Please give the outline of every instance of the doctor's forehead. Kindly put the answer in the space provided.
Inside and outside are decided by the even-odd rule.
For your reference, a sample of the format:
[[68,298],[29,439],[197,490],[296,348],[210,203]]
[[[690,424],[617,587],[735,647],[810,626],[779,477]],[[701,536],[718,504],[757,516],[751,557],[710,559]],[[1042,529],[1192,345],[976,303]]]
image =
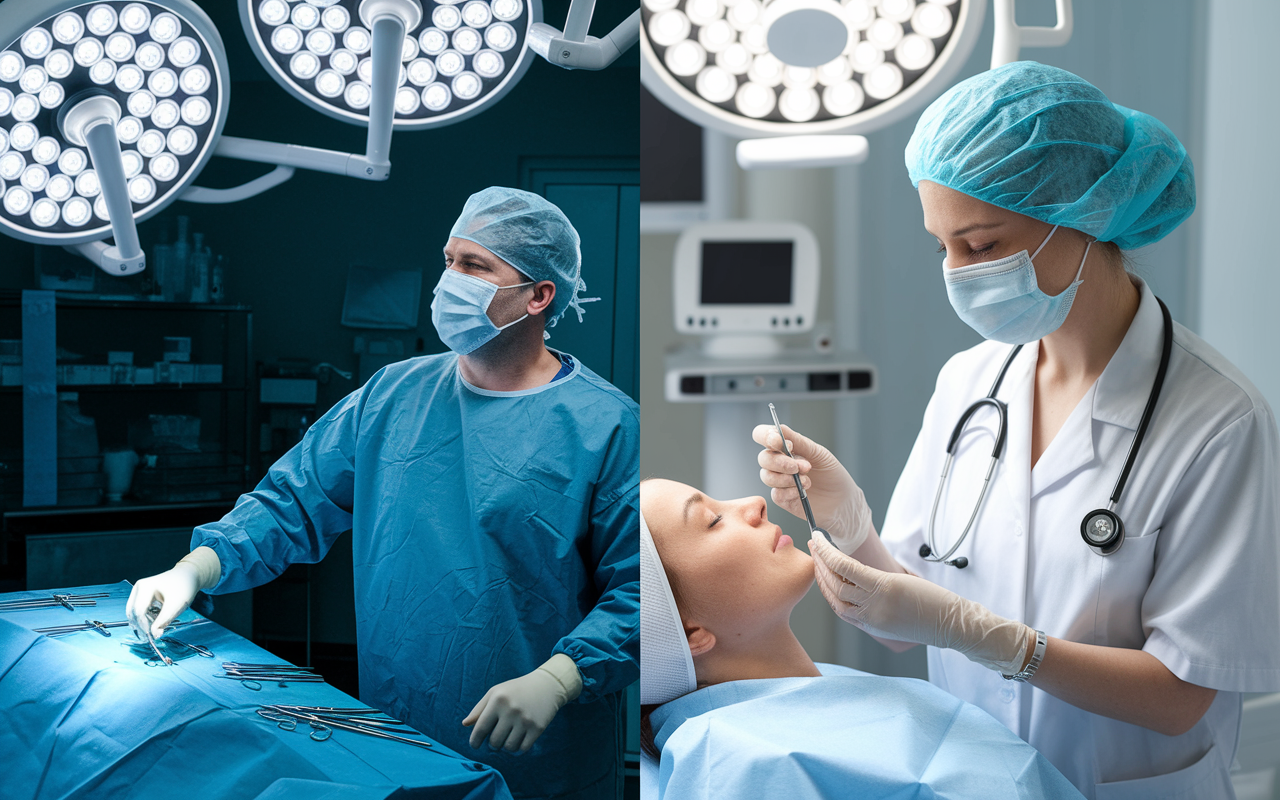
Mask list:
[[460,260],[465,257],[495,267],[500,265],[510,267],[508,263],[483,246],[469,240],[456,237],[450,237],[443,249],[443,254],[447,257],[455,260]]
[[972,226],[992,227],[1014,221],[1022,215],[979,200],[956,190],[928,181],[921,181],[918,188],[923,212],[924,227],[930,233],[940,238],[962,235]]

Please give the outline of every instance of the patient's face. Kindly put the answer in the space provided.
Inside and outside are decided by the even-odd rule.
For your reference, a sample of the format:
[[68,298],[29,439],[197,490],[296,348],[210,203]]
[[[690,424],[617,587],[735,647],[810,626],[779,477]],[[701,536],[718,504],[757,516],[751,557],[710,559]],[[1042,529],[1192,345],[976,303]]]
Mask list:
[[784,620],[813,583],[812,557],[796,547],[778,526],[768,521],[765,500],[760,496],[727,501],[713,500],[690,486],[668,480],[648,480],[641,484],[641,508],[674,589],[686,625],[696,624],[707,628],[723,642],[726,636],[744,635],[762,626]]

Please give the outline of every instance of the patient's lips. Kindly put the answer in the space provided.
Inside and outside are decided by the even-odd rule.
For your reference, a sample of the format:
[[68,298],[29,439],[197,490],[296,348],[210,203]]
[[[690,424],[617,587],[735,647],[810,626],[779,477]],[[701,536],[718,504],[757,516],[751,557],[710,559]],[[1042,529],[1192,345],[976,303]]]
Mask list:
[[774,545],[774,553],[785,547],[789,547],[793,544],[793,540],[789,536],[782,533],[779,527],[778,536]]

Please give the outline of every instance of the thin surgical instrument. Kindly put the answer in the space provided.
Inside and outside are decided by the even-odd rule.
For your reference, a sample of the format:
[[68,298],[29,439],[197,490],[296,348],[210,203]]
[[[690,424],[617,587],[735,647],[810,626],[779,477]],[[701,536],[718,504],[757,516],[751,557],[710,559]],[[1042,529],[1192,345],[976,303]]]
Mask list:
[[92,621],[86,619],[83,624],[74,624],[33,629],[34,632],[43,634],[47,636],[54,636],[88,630],[93,630],[106,637],[112,636],[108,629],[128,626],[128,621],[108,622]]
[[[827,531],[817,526],[807,494],[804,488],[799,473],[792,475],[801,500],[811,534],[820,532],[830,543],[835,544]],[[769,407],[775,426],[782,441],[783,449],[787,456],[794,459],[782,430],[780,421],[773,403],[769,403]]]
[[79,595],[73,594],[52,594],[47,597],[43,597],[0,601],[0,612],[30,610],[60,606],[73,611],[82,607],[97,606],[96,599],[110,597],[108,592]]
[[[288,730],[296,729],[297,720],[306,721],[313,728],[311,739],[318,741],[323,741],[329,738],[334,728],[345,730],[426,748],[433,748],[433,743],[407,738],[397,733],[421,734],[416,731],[397,729],[392,732],[374,727],[368,713],[363,711],[359,714],[333,715],[326,715],[314,713],[317,709],[301,706],[284,706],[268,705],[260,708],[257,713],[264,718],[277,722],[278,726]],[[279,719],[280,715],[289,719],[293,724],[287,727],[288,721]],[[380,721],[385,722],[389,721],[402,724],[387,718]],[[381,713],[373,710],[374,714]]]

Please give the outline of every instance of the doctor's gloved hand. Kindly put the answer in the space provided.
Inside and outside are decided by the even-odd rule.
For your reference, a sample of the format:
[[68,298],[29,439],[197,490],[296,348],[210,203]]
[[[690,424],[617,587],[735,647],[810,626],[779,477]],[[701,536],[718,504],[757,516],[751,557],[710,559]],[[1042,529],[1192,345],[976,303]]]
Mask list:
[[1035,639],[1035,631],[1025,624],[997,616],[981,605],[915,575],[881,572],[841,553],[819,536],[810,539],[810,550],[814,557],[815,575],[825,599],[841,618],[875,636],[956,650],[974,662],[1010,676],[1021,671],[1030,655],[1028,647]]
[[149,627],[151,638],[160,639],[164,628],[192,603],[198,593],[217,584],[221,576],[221,564],[215,552],[207,547],[199,547],[168,571],[139,581],[134,586],[126,606],[126,616],[135,635],[140,639],[146,639]]
[[803,520],[805,513],[792,475],[798,473],[805,488],[818,526],[827,531],[841,552],[852,553],[874,532],[871,512],[863,493],[846,469],[827,448],[782,425],[794,459],[786,455],[776,428],[763,423],[753,428],[753,440],[764,447],[758,457],[762,482],[771,488],[771,497],[776,504]]
[[582,691],[582,679],[576,665],[570,657],[562,653],[554,656],[531,673],[491,687],[461,723],[465,726],[475,725],[468,741],[472,748],[479,748],[488,737],[491,748],[523,753],[530,749],[563,706],[577,697]]

